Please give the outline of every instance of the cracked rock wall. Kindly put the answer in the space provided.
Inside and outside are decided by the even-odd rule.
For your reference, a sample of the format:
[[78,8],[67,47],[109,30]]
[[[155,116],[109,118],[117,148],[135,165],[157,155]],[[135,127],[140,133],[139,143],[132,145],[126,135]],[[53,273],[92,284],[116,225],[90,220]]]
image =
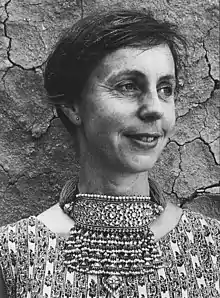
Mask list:
[[[145,10],[149,8],[160,18],[169,20],[179,24],[181,31],[188,37],[190,58],[186,63],[185,75],[182,79],[182,86],[177,101],[177,121],[176,132],[165,149],[152,174],[163,188],[166,198],[180,203],[188,198],[192,192],[199,188],[213,185],[219,181],[219,47],[219,28],[218,19],[219,9],[217,0],[135,0],[131,1],[103,0],[7,0],[0,0],[0,225],[8,223],[33,214],[38,214],[58,201],[60,190],[66,180],[73,176],[77,175],[78,168],[75,155],[74,142],[66,132],[51,106],[46,103],[42,79],[42,66],[47,56],[63,29],[92,11],[98,11],[102,7],[135,7]],[[220,199],[211,197],[207,200],[198,200],[189,207],[220,219]]]

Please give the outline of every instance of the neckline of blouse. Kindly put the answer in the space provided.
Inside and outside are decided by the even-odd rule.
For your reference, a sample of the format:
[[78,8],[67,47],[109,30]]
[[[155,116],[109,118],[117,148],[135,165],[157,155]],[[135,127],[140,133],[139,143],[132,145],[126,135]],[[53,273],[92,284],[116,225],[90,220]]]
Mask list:
[[[178,229],[178,228],[181,223],[183,224],[183,219],[187,214],[188,213],[196,213],[191,210],[187,209],[182,209],[181,208],[182,212],[175,225],[165,234],[155,241],[159,242],[164,240],[167,238],[169,238],[172,231]],[[59,233],[54,231],[50,228],[48,226],[43,220],[38,218],[38,216],[33,216],[29,216],[33,218],[45,228],[49,233],[53,235],[53,237],[59,238],[60,240],[64,240],[68,239],[69,235],[70,234],[63,233]],[[72,226],[73,227],[74,225],[74,221]],[[151,224],[150,227],[151,229]],[[69,230],[70,232],[70,229]]]

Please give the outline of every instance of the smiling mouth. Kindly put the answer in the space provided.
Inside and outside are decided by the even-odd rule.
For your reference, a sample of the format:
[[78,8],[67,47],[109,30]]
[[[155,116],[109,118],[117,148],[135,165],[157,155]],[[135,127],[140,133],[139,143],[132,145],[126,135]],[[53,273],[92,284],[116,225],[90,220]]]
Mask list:
[[156,140],[158,137],[154,137],[150,136],[149,137],[145,136],[144,137],[136,136],[129,136],[129,137],[141,142],[148,143],[150,143]]
[[158,139],[158,138],[162,136],[161,134],[157,133],[152,133],[148,134],[131,134],[125,135],[128,137],[136,140],[139,141],[146,143],[149,143],[153,142]]
[[137,145],[143,149],[150,149],[155,147],[158,143],[160,137],[162,137],[162,134],[158,133],[146,133],[148,134],[144,133],[146,134],[128,134],[125,136],[131,140],[133,144]]

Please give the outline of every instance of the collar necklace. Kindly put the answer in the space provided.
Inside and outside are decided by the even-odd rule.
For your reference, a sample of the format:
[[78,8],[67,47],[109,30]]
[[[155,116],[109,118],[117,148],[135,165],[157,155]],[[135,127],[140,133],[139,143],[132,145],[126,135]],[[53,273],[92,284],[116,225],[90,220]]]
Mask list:
[[109,292],[113,293],[119,289],[122,285],[121,277],[138,276],[143,276],[161,267],[162,262],[158,247],[153,234],[148,225],[157,218],[165,208],[152,201],[150,197],[140,196],[112,196],[96,194],[80,194],[76,185],[68,191],[61,192],[60,201],[60,206],[67,215],[74,220],[74,226],[70,231],[70,235],[65,244],[64,256],[65,260],[64,262],[69,271],[75,271],[88,274],[96,274],[102,277],[104,286]]

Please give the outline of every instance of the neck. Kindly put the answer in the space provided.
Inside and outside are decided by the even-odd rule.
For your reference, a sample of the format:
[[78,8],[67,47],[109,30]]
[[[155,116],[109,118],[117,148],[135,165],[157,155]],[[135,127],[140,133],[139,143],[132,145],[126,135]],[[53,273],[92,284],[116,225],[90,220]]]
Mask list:
[[80,193],[90,193],[111,195],[120,196],[124,195],[129,196],[137,195],[144,196],[149,196],[148,172],[134,173],[117,172],[111,168],[111,170],[106,167],[99,166],[90,162],[85,162],[81,164],[79,175],[79,182],[78,187]]

